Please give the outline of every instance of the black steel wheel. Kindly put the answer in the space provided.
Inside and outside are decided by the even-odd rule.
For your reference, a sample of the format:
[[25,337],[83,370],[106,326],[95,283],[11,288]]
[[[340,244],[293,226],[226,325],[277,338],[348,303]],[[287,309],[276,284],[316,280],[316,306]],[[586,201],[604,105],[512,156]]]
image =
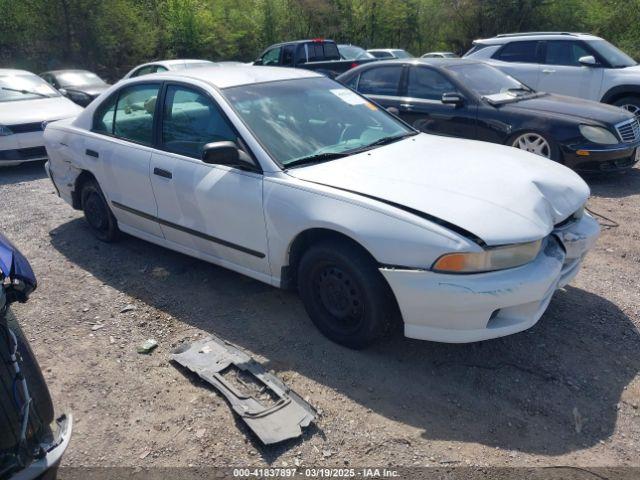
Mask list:
[[95,180],[89,180],[83,184],[81,192],[81,204],[85,218],[95,236],[100,240],[106,242],[111,242],[117,239],[119,232],[116,221],[99,186]]
[[324,335],[337,343],[356,349],[364,348],[374,342],[388,331],[396,312],[393,294],[371,258],[361,249],[346,242],[334,241],[327,241],[315,245],[308,249],[301,259],[298,270],[298,289],[306,310],[314,323]]

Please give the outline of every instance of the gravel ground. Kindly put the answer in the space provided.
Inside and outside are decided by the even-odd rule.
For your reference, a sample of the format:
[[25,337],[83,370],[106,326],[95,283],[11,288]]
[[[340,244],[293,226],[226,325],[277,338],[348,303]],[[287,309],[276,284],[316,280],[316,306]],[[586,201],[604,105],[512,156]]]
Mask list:
[[[57,197],[40,164],[0,170],[0,228],[28,256],[38,277],[39,287],[28,303],[15,308],[42,366],[58,407],[71,409],[75,416],[75,433],[62,464],[69,466],[371,466],[456,465],[497,466],[573,465],[578,466],[640,466],[640,334],[640,218],[640,168],[624,174],[588,179],[593,192],[589,207],[621,224],[605,230],[572,286],[557,292],[546,314],[533,329],[506,338],[474,344],[450,345],[409,340],[398,336],[366,351],[352,351],[330,343],[313,327],[297,297],[201,261],[129,237],[109,246],[94,239],[78,213]],[[216,392],[168,362],[169,353],[176,344],[211,334],[227,339],[250,353],[320,411],[318,421],[300,439],[270,448],[262,447]],[[136,354],[136,347],[149,337],[158,340],[159,346],[151,355]]]

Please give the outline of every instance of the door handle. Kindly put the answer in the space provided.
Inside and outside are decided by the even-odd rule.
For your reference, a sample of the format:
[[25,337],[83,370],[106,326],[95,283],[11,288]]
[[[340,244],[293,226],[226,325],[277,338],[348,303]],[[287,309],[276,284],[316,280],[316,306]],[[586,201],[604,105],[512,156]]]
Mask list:
[[159,168],[155,167],[153,171],[154,174],[160,176],[164,178],[171,179],[172,177],[172,173],[169,171]]
[[99,153],[96,151],[90,149],[86,149],[85,153],[86,153],[87,156],[91,156],[97,158],[99,158]]
[[412,104],[405,103],[401,103],[399,106],[402,108],[408,109],[412,108]]
[[546,74],[549,74],[554,73],[557,71],[554,69],[543,69],[542,72]]

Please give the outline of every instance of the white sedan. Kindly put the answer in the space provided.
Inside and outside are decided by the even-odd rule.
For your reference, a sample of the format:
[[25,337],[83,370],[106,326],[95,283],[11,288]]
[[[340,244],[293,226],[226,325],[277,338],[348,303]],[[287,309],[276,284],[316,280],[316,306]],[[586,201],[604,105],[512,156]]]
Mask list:
[[139,65],[135,67],[126,74],[123,79],[133,78],[154,73],[160,73],[168,71],[178,71],[188,69],[217,66],[221,65],[207,60],[197,59],[172,59],[170,60],[159,60]]
[[596,221],[583,210],[590,191],[579,175],[558,164],[532,154],[492,144],[434,136],[418,132],[358,94],[321,75],[301,69],[230,67],[155,74],[118,83],[74,120],[49,125],[44,135],[50,160],[46,167],[59,195],[77,209],[83,209],[88,224],[99,240],[112,241],[121,231],[244,274],[277,287],[297,289],[312,321],[331,340],[357,349],[372,343],[401,318],[406,337],[447,342],[471,342],[511,334],[532,327],[545,311],[555,290],[569,282],[577,273],[587,251],[594,245],[600,229]]
[[47,122],[76,116],[83,109],[63,96],[56,90],[35,74],[23,70],[5,69],[0,69],[0,167],[16,165],[28,162],[46,160],[46,152],[42,138],[44,127]]

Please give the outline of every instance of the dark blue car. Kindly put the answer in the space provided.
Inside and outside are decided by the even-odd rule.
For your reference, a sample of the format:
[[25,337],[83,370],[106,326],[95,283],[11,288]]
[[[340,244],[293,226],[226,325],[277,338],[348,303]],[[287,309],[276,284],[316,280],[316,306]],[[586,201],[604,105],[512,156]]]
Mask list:
[[4,235],[0,233],[0,479],[22,480],[55,478],[60,459],[69,442],[72,425],[71,416],[65,415],[55,418],[53,403],[40,368],[10,306],[13,302],[26,302],[38,283],[28,261]]

